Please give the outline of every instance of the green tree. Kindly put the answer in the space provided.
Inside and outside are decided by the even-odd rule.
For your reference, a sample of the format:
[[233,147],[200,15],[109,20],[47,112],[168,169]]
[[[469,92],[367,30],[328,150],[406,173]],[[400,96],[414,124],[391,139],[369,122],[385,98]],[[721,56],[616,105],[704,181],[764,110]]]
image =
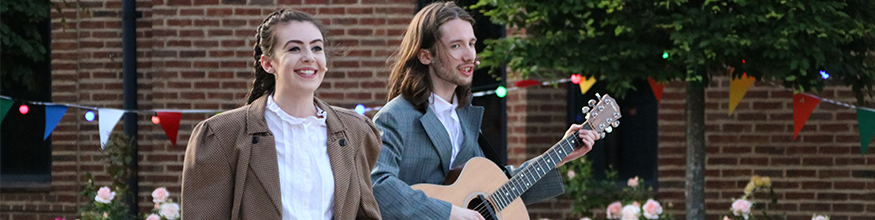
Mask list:
[[687,126],[687,219],[704,219],[704,88],[713,76],[727,75],[729,68],[735,68],[732,78],[744,73],[762,80],[778,81],[798,92],[819,92],[825,84],[818,73],[824,70],[831,75],[830,80],[840,82],[852,88],[860,105],[866,105],[866,98],[873,95],[875,71],[873,28],[875,30],[875,3],[865,0],[662,0],[655,1],[624,0],[482,0],[472,8],[479,8],[495,22],[526,32],[487,42],[488,48],[480,54],[483,64],[494,67],[506,62],[510,68],[526,77],[532,76],[563,77],[573,74],[599,78],[613,94],[622,97],[625,90],[632,89],[632,80],[650,77],[659,81],[684,80],[687,84],[686,120]]
[[47,52],[47,48],[43,45],[43,40],[50,36],[42,36],[40,28],[45,28],[39,24],[49,21],[50,2],[47,0],[5,0],[0,2],[0,15],[3,21],[0,25],[0,45],[2,45],[2,60],[0,64],[0,75],[3,87],[8,87],[12,84],[22,84],[29,88],[33,88],[35,85],[32,68],[36,64],[45,61],[45,56]]

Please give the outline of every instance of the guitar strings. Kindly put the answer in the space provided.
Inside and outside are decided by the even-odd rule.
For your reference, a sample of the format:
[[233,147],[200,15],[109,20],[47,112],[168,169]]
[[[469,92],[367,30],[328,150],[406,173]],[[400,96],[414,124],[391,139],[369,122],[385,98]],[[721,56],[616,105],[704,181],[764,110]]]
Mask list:
[[[481,201],[479,205],[475,206],[476,207],[471,210],[474,210],[478,212],[481,216],[486,217],[492,217],[493,220],[494,218],[489,211],[487,205],[489,204],[487,199],[487,201]],[[577,137],[575,136],[579,136],[579,131],[574,131],[571,135]],[[563,139],[563,142],[568,143],[567,139]],[[575,138],[575,140],[579,140],[576,142],[580,143],[579,138]],[[574,143],[570,145],[574,146]],[[510,202],[517,200],[515,199]],[[493,201],[495,200],[493,197]]]

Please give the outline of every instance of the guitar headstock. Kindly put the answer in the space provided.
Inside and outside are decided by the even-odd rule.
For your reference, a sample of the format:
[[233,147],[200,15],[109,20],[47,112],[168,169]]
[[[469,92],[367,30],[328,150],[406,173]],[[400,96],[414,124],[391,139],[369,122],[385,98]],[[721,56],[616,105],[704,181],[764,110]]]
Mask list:
[[603,96],[596,94],[597,101],[592,99],[587,102],[588,106],[582,107],[582,113],[585,115],[586,121],[582,124],[589,125],[590,129],[597,132],[600,132],[602,138],[606,137],[604,132],[611,133],[614,128],[619,126],[619,120],[622,116],[620,112],[620,109],[615,100],[607,94]]

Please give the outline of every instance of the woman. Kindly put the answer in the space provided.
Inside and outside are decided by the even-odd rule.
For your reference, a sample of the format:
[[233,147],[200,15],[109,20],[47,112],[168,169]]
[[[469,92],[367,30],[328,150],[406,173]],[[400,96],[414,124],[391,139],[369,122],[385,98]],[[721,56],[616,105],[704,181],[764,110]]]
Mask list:
[[325,28],[307,13],[291,10],[279,10],[269,15],[257,29],[255,52],[255,80],[247,105],[212,117],[198,124],[193,131],[185,156],[182,189],[182,204],[183,218],[187,220],[204,219],[380,219],[380,214],[372,192],[369,174],[376,161],[382,144],[378,134],[370,120],[351,111],[331,106],[313,96],[327,72],[324,37]]

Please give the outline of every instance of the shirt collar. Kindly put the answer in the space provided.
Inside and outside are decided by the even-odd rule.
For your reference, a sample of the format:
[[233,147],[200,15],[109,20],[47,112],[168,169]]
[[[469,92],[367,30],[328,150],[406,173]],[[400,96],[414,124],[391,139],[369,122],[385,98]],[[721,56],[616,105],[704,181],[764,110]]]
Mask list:
[[458,106],[458,98],[455,96],[453,96],[453,100],[452,104],[441,98],[434,93],[433,92],[429,98],[429,106],[436,112],[445,112],[453,110],[457,108]]
[[300,118],[292,116],[288,114],[279,107],[274,100],[273,94],[268,96],[267,103],[267,109],[272,112],[279,116],[281,119],[295,123],[302,123],[305,121],[314,121],[324,123],[325,119],[325,111],[314,104],[317,111],[317,116],[309,116],[304,118]]

